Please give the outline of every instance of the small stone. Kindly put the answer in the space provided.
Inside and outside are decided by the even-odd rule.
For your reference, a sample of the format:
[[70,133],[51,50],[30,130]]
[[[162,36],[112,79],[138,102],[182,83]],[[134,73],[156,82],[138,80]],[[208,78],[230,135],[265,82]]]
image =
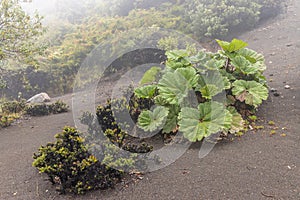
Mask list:
[[290,43],[289,43],[285,45],[288,47],[290,47],[294,45]]
[[273,92],[277,92],[277,89],[273,88],[271,88],[270,91]]
[[274,74],[270,74],[269,76],[274,76]]
[[269,60],[269,64],[272,64],[274,62],[270,61]]
[[290,89],[290,86],[289,85],[285,85],[284,88],[286,89]]
[[279,93],[275,92],[272,94],[276,97],[279,97],[281,95]]

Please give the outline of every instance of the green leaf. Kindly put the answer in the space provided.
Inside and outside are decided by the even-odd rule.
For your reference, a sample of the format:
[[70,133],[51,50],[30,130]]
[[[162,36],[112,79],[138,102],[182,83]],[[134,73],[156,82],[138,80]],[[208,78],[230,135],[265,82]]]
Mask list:
[[199,76],[194,68],[190,67],[186,68],[180,68],[175,71],[175,73],[179,73],[180,74],[187,80],[189,84],[189,88],[193,88],[197,86],[198,86],[198,84]]
[[169,133],[174,131],[174,129],[175,131],[178,123],[178,115],[180,111],[180,107],[177,105],[171,105],[169,106],[168,107],[169,111],[167,119],[163,128],[163,132],[165,133]]
[[233,106],[231,106],[226,109],[231,113],[232,117],[232,121],[231,126],[229,132],[232,134],[239,132],[244,130],[244,125],[245,123],[242,117]]
[[196,54],[198,55],[192,56],[187,58],[188,61],[193,64],[197,63],[201,63],[204,64],[209,58],[209,57],[205,51],[200,51]]
[[167,118],[169,112],[168,109],[162,106],[157,106],[153,111],[147,110],[141,112],[138,119],[138,127],[144,130],[145,131],[149,131],[151,132],[156,131],[162,129],[165,122]]
[[231,73],[228,73],[225,69],[221,69],[220,71],[219,69],[220,74],[224,77],[225,77],[230,81],[235,81],[236,80],[235,76]]
[[202,140],[202,139],[220,131],[230,128],[232,120],[232,116],[226,108],[221,104],[217,102],[206,102],[198,105],[198,109],[187,107],[182,108],[179,117],[179,131],[183,131],[184,137],[193,142]]
[[233,87],[232,92],[235,96],[239,101],[244,102],[249,105],[254,105],[252,106],[256,107],[262,103],[262,100],[267,100],[268,96],[268,89],[263,85],[255,81],[250,81],[238,80],[233,83]]
[[202,97],[206,98],[207,99],[212,99],[212,97],[216,95],[222,91],[223,90],[219,88],[215,85],[211,84],[206,84],[206,85],[200,88],[199,90],[201,93]]
[[223,41],[216,39],[218,40],[216,40],[219,45],[223,50],[231,53],[239,50],[244,48],[249,45],[245,42],[241,40],[235,39],[233,39],[230,43],[225,41]]
[[145,85],[147,86],[140,87],[134,90],[134,94],[139,98],[149,99],[153,97],[155,94],[157,87],[157,85]]
[[189,68],[184,69],[180,68],[173,72],[168,72],[164,74],[158,84],[159,94],[164,99],[170,104],[179,104],[183,102],[184,98],[188,96],[188,92],[196,85],[196,82],[198,78],[194,69],[189,67]]
[[171,60],[168,60],[166,63],[166,67],[169,68],[176,70],[176,69],[184,67],[184,64],[180,62]]
[[218,70],[222,68],[223,67],[224,67],[226,60],[218,60],[213,58],[209,60],[204,64],[204,67],[210,70]]
[[140,86],[141,85],[147,84],[155,82],[156,79],[158,74],[161,70],[161,68],[155,66],[153,67],[152,67],[144,73],[144,74],[140,82]]
[[244,48],[239,50],[236,52],[240,55],[244,57],[252,63],[261,62],[265,62],[264,56],[261,54],[260,54],[253,50],[246,48]]
[[150,85],[146,86],[140,87],[136,89],[135,88],[134,94],[139,98],[152,98],[155,94],[157,87],[157,85]]
[[232,65],[242,72],[242,73],[247,75],[250,74],[255,74],[260,71],[259,67],[259,64],[253,64],[244,57],[242,56],[237,56],[232,59]]
[[185,50],[174,50],[170,51],[167,51],[166,54],[168,59],[166,63],[166,67],[173,68],[171,69],[176,69],[184,67],[191,66],[191,64],[188,57],[189,55],[187,51]]
[[224,90],[225,89],[227,89],[231,87],[229,80],[228,81],[227,77],[223,77],[218,71],[215,71],[211,70],[213,71],[208,71],[205,73],[204,73],[199,76],[199,84],[197,88],[195,89],[200,92],[201,92],[202,96],[206,98],[207,99],[212,99],[212,97],[218,94]]
[[171,51],[167,51],[166,54],[167,58],[171,60],[177,60],[181,58],[183,58],[188,56],[188,52],[185,50],[173,50]]
[[154,97],[155,106],[156,105],[164,106],[169,104],[167,100],[162,96],[164,95],[158,95]]

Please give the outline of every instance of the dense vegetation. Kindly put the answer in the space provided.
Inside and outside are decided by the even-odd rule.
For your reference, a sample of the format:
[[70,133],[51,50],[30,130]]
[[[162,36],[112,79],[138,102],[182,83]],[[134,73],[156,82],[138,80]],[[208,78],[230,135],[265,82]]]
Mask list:
[[138,125],[145,131],[161,131],[164,133],[175,133],[179,131],[183,133],[184,137],[193,142],[198,141],[217,133],[225,135],[229,133],[237,133],[245,129],[245,123],[243,119],[255,113],[255,109],[268,97],[268,89],[266,85],[266,79],[262,74],[266,67],[264,61],[264,57],[253,50],[245,48],[248,44],[240,40],[234,39],[229,43],[224,41],[216,40],[223,50],[214,53],[201,51],[194,55],[189,55],[189,52],[181,50],[171,51],[167,52],[168,59],[164,70],[156,73],[146,73],[141,81],[141,86],[135,90],[135,96],[155,103],[155,108],[142,111],[138,118]]
[[[150,138],[159,133],[163,138],[183,132],[183,136],[191,142],[200,141],[208,137],[212,139],[230,134],[239,135],[247,129],[248,119],[251,123],[257,107],[268,97],[268,90],[263,72],[266,68],[263,55],[247,48],[247,43],[240,40],[235,39],[230,42],[216,40],[222,49],[215,53],[204,51],[200,51],[195,54],[188,50],[178,50],[166,51],[167,59],[164,70],[155,66],[146,71],[140,82],[140,86],[135,89],[131,88],[125,91],[124,97],[116,99],[109,99],[106,104],[97,106],[96,119],[92,113],[85,112],[81,118],[81,123],[88,126],[87,133],[82,135],[74,128],[66,127],[62,133],[56,136],[57,141],[40,147],[38,152],[34,156],[33,166],[37,167],[39,171],[48,174],[51,182],[58,185],[59,191],[64,192],[83,193],[89,190],[110,187],[126,173],[134,171],[147,171],[149,158],[147,154],[153,151],[153,147],[138,138]],[[158,157],[153,158],[153,162],[164,162]],[[125,98],[129,96],[129,101]]]
[[[63,132],[56,135],[56,142],[41,146],[34,156],[33,166],[37,167],[39,171],[47,174],[53,184],[58,184],[60,191],[80,194],[90,190],[112,187],[122,176],[126,172],[137,170],[145,170],[144,158],[153,150],[152,146],[136,139],[133,135],[146,137],[154,132],[161,134],[164,138],[182,132],[185,138],[192,142],[200,141],[207,137],[234,134],[240,135],[246,128],[248,118],[254,114],[257,108],[268,96],[268,91],[263,73],[266,67],[262,55],[246,47],[248,43],[235,39],[230,42],[216,40],[222,49],[215,53],[193,49],[179,50],[176,39],[171,36],[158,41],[157,48],[161,50],[167,50],[164,59],[165,68],[154,67],[145,73],[139,87],[133,91],[128,102],[124,99],[109,99],[105,105],[97,106],[96,119],[92,113],[85,113],[80,121],[88,127],[88,132],[83,136],[76,128],[64,127]],[[261,20],[278,13],[283,8],[280,0],[259,1],[237,0],[159,0],[154,3],[148,0],[99,0],[79,1],[63,0],[56,12],[57,17],[47,22],[50,26],[48,32],[41,37],[45,30],[41,23],[42,18],[38,15],[31,17],[22,10],[18,0],[3,0],[0,4],[1,47],[0,52],[1,71],[0,84],[3,94],[14,97],[22,93],[26,97],[42,90],[52,94],[61,94],[71,92],[76,74],[85,58],[99,43],[106,44],[113,35],[116,43],[127,34],[127,42],[116,48],[134,47],[135,43],[130,37],[143,38],[146,28],[161,28],[177,30],[201,42],[206,42],[215,38],[231,38],[243,31],[254,27]],[[53,104],[26,105],[24,101],[1,103],[0,126],[7,126],[22,113],[33,115],[55,114],[67,111],[67,105],[59,101]],[[116,61],[119,65],[111,64],[110,72],[132,66],[127,55],[123,55]],[[130,120],[124,116],[129,110]],[[134,126],[136,133],[132,133]],[[131,32],[134,28],[136,33]],[[135,55],[140,53],[136,50]]]
[[[240,31],[244,31],[255,26],[261,20],[276,14],[283,8],[283,2],[276,0],[261,1],[231,0],[224,0],[220,1],[214,0],[207,1],[202,0],[198,1],[192,0],[185,1],[175,0],[160,0],[155,2],[144,0],[87,1],[75,1],[65,0],[60,2],[51,18],[45,19],[48,24],[48,30],[44,37],[37,40],[37,38],[44,30],[40,25],[40,17],[36,16],[31,22],[32,31],[26,32],[25,36],[31,34],[29,39],[23,38],[26,43],[20,48],[25,50],[27,62],[17,65],[13,62],[5,62],[1,68],[4,79],[0,84],[5,88],[1,91],[9,96],[17,97],[18,92],[22,92],[26,98],[37,92],[46,91],[51,95],[56,95],[71,92],[73,81],[82,62],[89,52],[99,44],[112,36],[121,35],[131,29],[144,27],[159,27],[177,30],[194,38],[199,41],[206,41],[215,38],[232,38],[237,35]],[[44,57],[37,59],[40,66],[38,72],[31,66],[38,64],[31,58],[37,58],[35,52],[41,52],[36,50],[43,47],[38,44],[48,44]],[[22,14],[18,7],[18,12],[23,18],[14,18],[18,21],[22,21],[26,15]],[[1,2],[8,2],[15,5],[17,1],[6,0]],[[25,70],[20,71],[10,70],[23,68]],[[2,57],[8,58],[7,54],[2,53]],[[13,17],[8,12],[8,17]],[[136,34],[141,36],[142,32]],[[10,82],[13,78],[14,82]],[[34,46],[32,41],[35,41]]]
[[5,100],[7,99],[1,99],[0,102],[0,128],[7,127],[11,125],[12,123],[26,115],[29,116],[40,116],[52,114],[57,114],[65,112],[68,112],[69,108],[65,102],[59,100],[53,103],[43,103],[27,104],[25,99],[21,99],[10,101]]

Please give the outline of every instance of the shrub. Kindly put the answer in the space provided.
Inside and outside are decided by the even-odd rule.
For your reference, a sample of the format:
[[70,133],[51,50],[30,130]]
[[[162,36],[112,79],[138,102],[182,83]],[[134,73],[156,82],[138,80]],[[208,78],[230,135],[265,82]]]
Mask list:
[[203,38],[204,36],[212,38],[221,38],[237,31],[246,30],[253,28],[257,24],[260,19],[271,16],[270,13],[274,14],[279,12],[282,7],[282,2],[278,0],[259,1],[259,0],[252,1],[244,0],[201,0],[193,1],[195,0],[190,0],[188,4],[187,14],[190,16],[191,24],[191,29],[199,38]]
[[2,103],[1,104],[1,109],[3,113],[19,113],[24,111],[26,107],[26,100],[22,99],[19,101],[15,100],[11,101],[5,101]]
[[94,156],[89,153],[79,132],[75,128],[65,127],[62,133],[55,135],[57,141],[54,143],[50,143],[45,146],[40,146],[38,153],[35,153],[33,157],[34,159],[33,166],[37,168],[40,172],[46,173],[49,177],[51,182],[60,186],[57,188],[61,193],[70,192],[80,194],[90,190],[99,189],[105,189],[111,187],[121,178],[122,172],[113,169],[104,165]]
[[49,105],[49,112],[53,114],[60,114],[58,113],[68,112],[68,110],[69,108],[67,104],[60,100],[59,100],[54,103]]
[[59,100],[54,103],[50,104],[43,103],[41,104],[31,104],[27,105],[26,109],[26,113],[29,115],[34,116],[42,116],[52,114],[57,114],[65,112],[68,112],[68,105],[65,103]]
[[49,106],[47,104],[43,103],[44,104],[36,104],[28,105],[26,109],[26,113],[31,116],[40,116],[49,115],[50,113]]
[[20,118],[19,114],[14,113],[10,114],[4,113],[0,113],[0,127],[3,128],[10,126],[15,120]]
[[114,186],[120,179],[125,172],[134,171],[138,165],[141,170],[145,165],[142,156],[134,153],[130,154],[123,153],[122,149],[132,152],[147,153],[151,151],[152,147],[144,143],[138,144],[133,144],[127,141],[125,144],[125,139],[128,135],[121,128],[117,127],[112,128],[115,123],[113,116],[110,109],[111,105],[108,101],[108,104],[104,107],[99,106],[97,113],[100,116],[107,115],[107,119],[111,119],[110,124],[108,120],[104,120],[107,126],[104,133],[98,129],[97,125],[98,121],[91,113],[85,112],[81,118],[81,122],[89,126],[87,135],[81,135],[75,128],[65,127],[63,131],[55,136],[57,140],[55,143],[49,143],[45,146],[41,146],[38,151],[34,156],[33,166],[38,168],[39,171],[48,175],[52,183],[58,185],[57,189],[62,193],[69,192],[78,194],[82,194],[90,190],[99,189],[105,189]]
[[15,101],[17,100],[12,101],[8,101],[4,99],[0,101],[0,127],[2,128],[10,126],[14,121],[20,118],[20,117],[23,113],[26,106],[26,104],[25,100]]

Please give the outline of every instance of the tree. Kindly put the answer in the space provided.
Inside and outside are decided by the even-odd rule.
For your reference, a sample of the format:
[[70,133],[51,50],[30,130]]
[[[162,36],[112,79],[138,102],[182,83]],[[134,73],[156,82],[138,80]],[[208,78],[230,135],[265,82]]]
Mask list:
[[11,59],[23,62],[27,64],[33,65],[37,64],[35,57],[37,55],[41,55],[45,47],[44,45],[37,43],[37,39],[45,32],[45,28],[43,27],[41,22],[43,18],[36,13],[33,17],[25,13],[25,12],[20,5],[18,0],[1,0],[0,5],[0,60],[3,66],[3,61]]

